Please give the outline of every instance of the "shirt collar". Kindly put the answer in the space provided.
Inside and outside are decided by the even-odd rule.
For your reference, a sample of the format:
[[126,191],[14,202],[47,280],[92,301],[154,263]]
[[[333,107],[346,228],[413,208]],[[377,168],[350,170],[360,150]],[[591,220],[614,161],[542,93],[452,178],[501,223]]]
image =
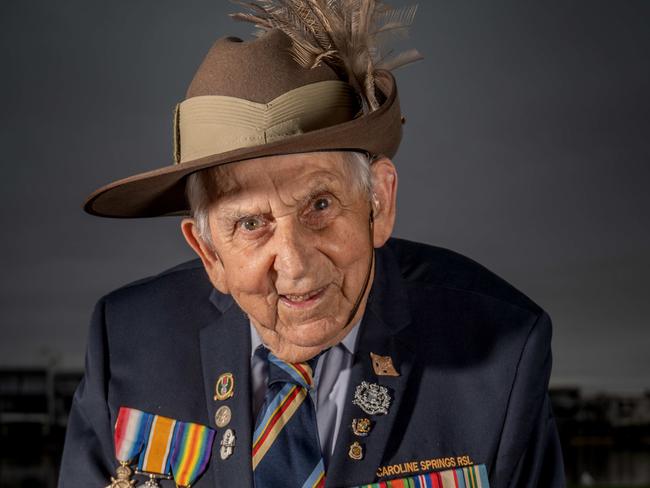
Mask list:
[[250,320],[249,321],[250,332],[251,338],[251,358],[253,357],[257,348],[263,344],[257,332],[257,331]]
[[[339,344],[345,348],[352,356],[356,352],[357,344],[357,338],[359,330],[360,319],[343,339]],[[263,343],[251,321],[249,319],[249,324],[251,336],[251,358],[252,358],[257,348]]]

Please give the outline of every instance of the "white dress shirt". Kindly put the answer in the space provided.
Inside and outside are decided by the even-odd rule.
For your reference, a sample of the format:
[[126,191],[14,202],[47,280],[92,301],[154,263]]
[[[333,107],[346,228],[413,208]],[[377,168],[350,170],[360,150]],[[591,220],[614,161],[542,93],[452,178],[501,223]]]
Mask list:
[[[314,374],[314,382],[315,386],[310,393],[316,412],[319,437],[325,465],[329,465],[329,460],[334,450],[336,440],[341,427],[341,419],[346,400],[346,394],[351,372],[359,326],[358,321],[344,339],[319,357]],[[267,386],[268,367],[266,362],[254,354],[262,342],[254,326],[250,323],[251,335],[251,372],[253,407],[254,419],[258,413],[264,402]]]

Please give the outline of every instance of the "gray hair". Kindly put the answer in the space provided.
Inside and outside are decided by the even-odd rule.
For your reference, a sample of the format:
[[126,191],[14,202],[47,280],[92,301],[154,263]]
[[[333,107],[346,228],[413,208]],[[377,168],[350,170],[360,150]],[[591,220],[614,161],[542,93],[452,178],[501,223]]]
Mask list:
[[[213,249],[213,244],[210,231],[208,210],[210,205],[222,194],[227,191],[228,182],[226,165],[203,169],[187,176],[186,189],[186,196],[190,206],[191,215],[197,226],[198,233],[201,239]],[[364,152],[350,151],[341,151],[343,159],[351,176],[351,180],[358,190],[367,196],[368,200],[371,200],[373,184],[370,167],[374,161],[374,157]]]

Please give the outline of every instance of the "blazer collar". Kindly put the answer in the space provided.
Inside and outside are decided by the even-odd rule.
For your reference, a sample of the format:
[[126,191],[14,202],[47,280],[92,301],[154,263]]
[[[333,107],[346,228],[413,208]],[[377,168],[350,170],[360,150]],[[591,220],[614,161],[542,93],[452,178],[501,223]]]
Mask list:
[[375,275],[367,304],[382,320],[392,333],[396,333],[409,324],[411,319],[408,295],[403,283],[402,274],[395,256],[389,247],[385,246],[375,250],[376,263],[375,268]]

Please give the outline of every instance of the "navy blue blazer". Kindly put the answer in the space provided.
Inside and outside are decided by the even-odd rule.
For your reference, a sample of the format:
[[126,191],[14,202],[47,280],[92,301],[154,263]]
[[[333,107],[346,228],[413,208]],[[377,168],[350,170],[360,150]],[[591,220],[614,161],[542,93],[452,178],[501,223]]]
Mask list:
[[[341,428],[327,474],[326,487],[346,487],[417,474],[468,462],[486,465],[491,487],[564,487],[561,450],[547,391],[551,365],[551,321],[546,313],[513,287],[473,261],[451,251],[398,239],[392,239],[376,252],[376,273],[361,326]],[[69,421],[59,483],[59,488],[104,487],[115,470],[112,429],[120,406],[128,406],[186,421],[202,423],[215,428],[214,415],[219,405],[228,404],[233,414],[229,427],[235,430],[237,441],[233,456],[223,461],[218,452],[222,429],[218,429],[210,465],[194,487],[252,487],[251,452],[250,330],[247,317],[229,296],[220,294],[211,285],[198,259],[114,291],[98,302],[92,319],[84,377],[76,392]],[[365,416],[352,401],[355,387],[364,380],[387,386],[393,399],[388,414],[376,417],[370,436],[363,438],[364,456],[360,461],[348,457],[349,446],[357,439],[349,427],[355,417]],[[213,399],[216,380],[224,372],[234,373],[235,395],[222,403]],[[400,377],[376,376],[372,368],[370,352],[391,357]]]

